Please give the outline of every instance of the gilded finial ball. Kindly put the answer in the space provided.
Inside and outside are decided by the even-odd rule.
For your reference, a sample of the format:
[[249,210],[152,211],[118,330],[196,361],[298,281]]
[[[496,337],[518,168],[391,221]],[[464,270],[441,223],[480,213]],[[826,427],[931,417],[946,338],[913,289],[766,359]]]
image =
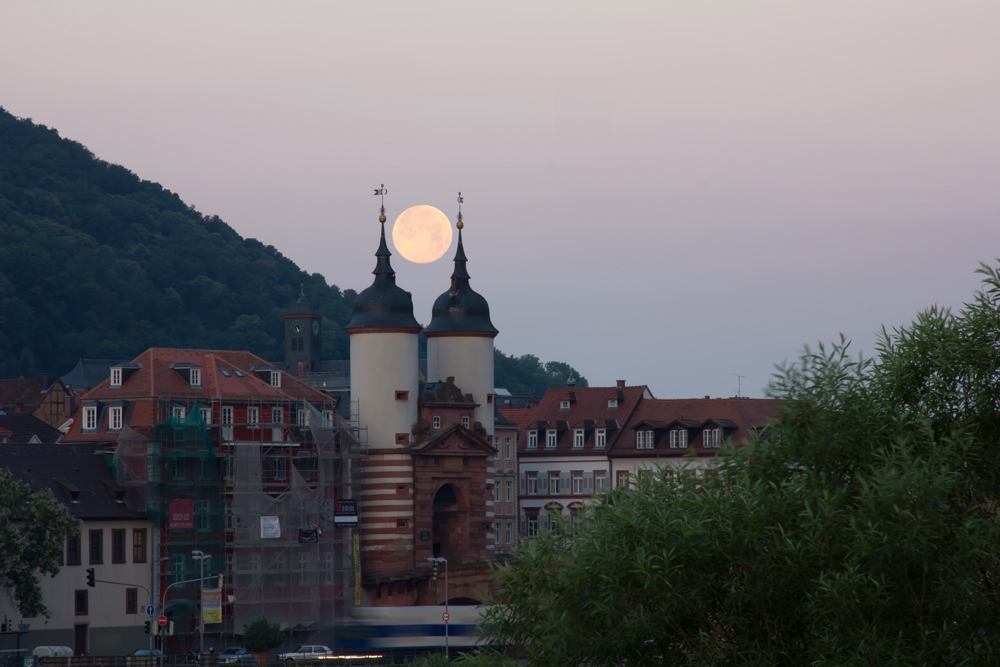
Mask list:
[[456,224],[456,227],[461,230],[462,229],[464,228],[464,224],[463,221],[459,220]]
[[384,214],[380,214],[379,218],[379,222],[381,223],[385,223],[387,218],[386,217]]

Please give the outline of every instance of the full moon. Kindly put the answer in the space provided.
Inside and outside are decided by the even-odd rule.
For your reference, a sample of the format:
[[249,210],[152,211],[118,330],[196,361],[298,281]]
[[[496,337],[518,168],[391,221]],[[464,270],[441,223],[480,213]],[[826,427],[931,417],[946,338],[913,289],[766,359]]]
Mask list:
[[404,210],[395,221],[392,231],[392,239],[396,248],[403,257],[414,263],[429,263],[437,260],[447,251],[451,244],[453,233],[449,218],[437,208],[427,205],[417,205]]

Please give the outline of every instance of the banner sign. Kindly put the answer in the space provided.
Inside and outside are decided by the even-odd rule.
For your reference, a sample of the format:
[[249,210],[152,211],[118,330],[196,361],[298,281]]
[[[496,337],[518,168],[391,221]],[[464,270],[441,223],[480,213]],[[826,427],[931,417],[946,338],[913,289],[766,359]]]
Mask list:
[[273,539],[280,538],[281,536],[279,517],[275,516],[262,516],[260,521],[261,529],[261,539]]
[[355,575],[355,606],[360,606],[361,602],[361,564],[360,557],[359,536],[356,532],[353,537],[353,548]]
[[299,543],[319,543],[319,535],[318,530],[315,529],[311,530],[299,529]]
[[335,502],[335,513],[334,522],[337,527],[358,527],[357,501],[352,499],[342,499]]
[[222,597],[222,592],[220,588],[203,589],[203,600],[202,607],[204,624],[222,623],[222,607],[221,603]]
[[169,529],[194,529],[194,503],[193,499],[175,499],[169,503]]

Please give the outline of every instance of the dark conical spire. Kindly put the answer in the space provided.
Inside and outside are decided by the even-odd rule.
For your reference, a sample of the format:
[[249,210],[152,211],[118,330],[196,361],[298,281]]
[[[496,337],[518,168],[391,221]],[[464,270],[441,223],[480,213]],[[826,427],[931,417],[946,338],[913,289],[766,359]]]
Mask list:
[[[381,225],[380,243],[376,254],[377,260],[374,272],[375,279],[370,287],[359,293],[355,301],[353,318],[345,328],[348,332],[362,330],[366,328],[389,328],[416,333],[421,329],[413,316],[411,295],[396,285],[395,274],[390,262],[391,253],[388,248],[385,235],[385,211],[384,199],[380,209],[379,221]],[[386,190],[384,185],[375,190],[375,196],[385,196]]]
[[450,290],[440,295],[433,305],[431,322],[424,330],[425,334],[432,336],[450,334],[461,332],[494,337],[498,332],[490,321],[488,304],[482,296],[472,290],[469,284],[470,278],[467,268],[467,258],[465,253],[462,234],[464,226],[461,209],[463,198],[460,192],[458,199],[460,205],[456,223],[459,233]]

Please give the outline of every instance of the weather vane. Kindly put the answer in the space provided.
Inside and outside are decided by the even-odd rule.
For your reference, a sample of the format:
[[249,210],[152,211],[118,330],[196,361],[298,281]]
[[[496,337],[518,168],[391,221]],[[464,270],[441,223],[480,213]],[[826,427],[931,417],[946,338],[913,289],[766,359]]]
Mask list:
[[374,189],[374,196],[381,196],[381,203],[379,221],[383,223],[386,221],[385,212],[384,201],[384,197],[387,193],[387,189],[385,188],[384,184],[380,184],[380,188]]
[[456,225],[458,229],[462,229],[464,226],[461,209],[461,204],[463,203],[464,199],[460,191],[459,190],[457,201],[459,205],[459,209],[457,217],[457,223]]

